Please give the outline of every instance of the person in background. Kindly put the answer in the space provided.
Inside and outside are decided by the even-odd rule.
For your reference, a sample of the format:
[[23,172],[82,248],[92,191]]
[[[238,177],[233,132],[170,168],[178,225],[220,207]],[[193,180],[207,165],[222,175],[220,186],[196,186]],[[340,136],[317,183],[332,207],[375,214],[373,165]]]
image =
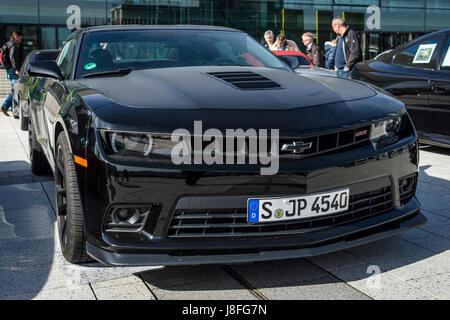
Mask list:
[[336,49],[335,60],[335,65],[334,67],[337,72],[337,76],[343,78],[350,78],[350,73],[354,65],[358,62],[362,60],[362,53],[360,43],[356,32],[346,25],[345,20],[341,17],[337,17],[332,20],[332,27],[334,32],[339,36],[337,45]]
[[297,45],[294,41],[286,39],[286,38],[285,34],[279,34],[276,39],[275,43],[271,46],[270,50],[281,50],[296,51],[300,51]]
[[[23,38],[23,33],[19,31],[14,31],[11,36],[9,41],[7,43],[8,52],[10,65],[8,65],[7,74],[9,80],[12,88],[13,89],[16,80],[23,62],[24,49],[22,44]],[[2,113],[6,116],[10,116],[7,111],[13,104],[13,95],[12,90],[5,100],[1,108]]]
[[324,45],[325,53],[325,68],[334,70],[334,62],[336,50],[337,40],[335,39],[331,40],[333,41],[329,41],[325,42],[325,47]]
[[274,43],[274,38],[275,40],[274,34],[272,30],[266,30],[264,34],[264,38],[266,43],[263,45],[268,49],[272,48],[271,47]]
[[312,34],[308,32],[309,33],[304,33],[302,36],[302,41],[306,48],[307,55],[314,65],[318,67],[325,67],[323,56],[318,45],[314,43],[314,39]]

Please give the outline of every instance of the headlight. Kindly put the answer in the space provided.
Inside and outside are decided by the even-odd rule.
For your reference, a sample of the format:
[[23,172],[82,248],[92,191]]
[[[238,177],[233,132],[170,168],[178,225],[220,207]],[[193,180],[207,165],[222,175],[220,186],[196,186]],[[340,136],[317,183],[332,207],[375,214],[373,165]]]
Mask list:
[[169,157],[171,156],[171,152],[174,145],[169,136],[154,135],[147,133],[123,132],[115,132],[107,131],[102,133],[102,137],[106,143],[106,150],[108,154],[114,157],[148,158]]
[[153,143],[153,139],[151,135],[147,134],[135,134],[119,132],[115,132],[110,135],[110,141],[112,149],[114,153],[123,155],[128,153],[138,155],[144,156],[148,156],[152,149]]
[[376,123],[372,124],[371,135],[370,139],[373,145],[376,149],[380,149],[384,147],[392,144],[398,141],[400,137],[400,131],[402,124],[402,116],[398,116],[387,120],[380,121]]

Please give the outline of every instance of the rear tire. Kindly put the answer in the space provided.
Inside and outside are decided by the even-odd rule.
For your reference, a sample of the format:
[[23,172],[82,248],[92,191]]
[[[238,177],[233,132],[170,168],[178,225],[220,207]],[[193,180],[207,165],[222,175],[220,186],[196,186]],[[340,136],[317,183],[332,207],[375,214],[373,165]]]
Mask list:
[[14,96],[12,101],[13,107],[13,116],[15,119],[19,119],[20,115],[19,114],[19,101],[16,105],[14,98]]
[[60,242],[61,250],[65,259],[74,264],[92,261],[86,252],[85,243],[86,245],[84,218],[82,204],[79,190],[75,165],[64,131],[59,134],[56,145],[55,154],[55,190],[57,219],[58,233]]
[[28,102],[27,101],[23,101],[19,100],[19,113],[20,125],[20,129],[23,131],[27,131],[28,129],[28,118],[24,117],[23,114],[24,104]]
[[29,156],[31,164],[31,170],[33,174],[38,175],[46,175],[50,173],[49,165],[40,145],[37,140],[33,123],[32,124],[29,118],[28,123],[28,130],[29,152]]

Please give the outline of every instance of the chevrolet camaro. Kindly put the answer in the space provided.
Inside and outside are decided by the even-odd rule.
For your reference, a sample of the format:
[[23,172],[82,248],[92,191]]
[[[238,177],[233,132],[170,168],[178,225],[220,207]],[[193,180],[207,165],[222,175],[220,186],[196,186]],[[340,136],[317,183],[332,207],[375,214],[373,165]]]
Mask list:
[[42,94],[30,104],[29,125],[30,158],[33,173],[41,174],[51,171],[54,175],[58,235],[64,257],[72,263],[81,263],[94,259],[107,265],[130,266],[231,263],[304,257],[332,252],[378,240],[416,227],[426,222],[415,195],[418,178],[418,151],[417,134],[403,103],[371,85],[351,80],[315,75],[299,75],[247,34],[230,28],[198,26],[107,26],[80,29],[70,35],[55,61],[40,61],[29,64],[29,75],[43,79]]

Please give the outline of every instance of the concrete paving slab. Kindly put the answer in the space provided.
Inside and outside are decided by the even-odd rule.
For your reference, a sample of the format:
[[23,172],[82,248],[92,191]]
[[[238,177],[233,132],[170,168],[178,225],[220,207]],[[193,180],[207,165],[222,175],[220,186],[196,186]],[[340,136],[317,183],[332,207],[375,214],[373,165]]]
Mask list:
[[41,291],[24,294],[19,295],[7,296],[2,299],[7,300],[30,300],[28,299],[37,300],[97,300],[91,289],[89,285],[84,285],[82,286],[73,287],[65,288],[60,288],[48,290],[41,290]]
[[328,254],[307,258],[307,260],[320,267],[328,271],[341,268],[353,266],[364,265],[367,263],[363,260],[352,255],[343,249],[342,251],[334,252],[335,253]]
[[48,181],[52,181],[54,180],[52,176],[36,176],[32,174],[29,164],[27,162],[26,166],[22,166],[23,163],[17,165],[13,171],[0,171],[0,185],[26,184],[28,183]]
[[[2,151],[0,154],[0,161],[22,160],[22,159],[27,162],[29,162],[29,161],[27,153],[23,150],[22,146],[18,146],[10,146],[2,147]],[[17,140],[17,144],[19,144],[19,140]]]
[[406,264],[390,271],[391,273],[404,280],[408,280],[417,279],[425,277],[429,277],[433,276],[437,274],[441,274],[450,273],[450,256],[442,254],[437,254],[421,260],[407,265]]
[[177,286],[166,289],[157,288],[149,285],[151,290],[156,296],[158,300],[256,300],[258,299],[242,286],[241,290],[237,288],[237,282],[233,279],[215,279],[217,280],[192,283],[188,286]]
[[423,182],[418,184],[417,191],[417,197],[421,203],[424,209],[430,210],[432,211],[438,209],[445,209],[450,211],[450,193],[448,189],[438,185],[426,183]]
[[440,273],[450,272],[450,257],[434,253],[409,242],[405,241],[398,237],[383,240],[363,246],[353,248],[349,250],[350,253],[366,261],[370,264],[379,266],[381,270],[389,271],[404,280],[407,280]]
[[42,188],[39,183],[30,183],[28,184],[6,185],[0,186],[0,209],[6,210],[11,209],[22,209],[31,207],[35,205],[48,205],[48,201]]
[[432,300],[437,299],[438,297],[426,291],[420,289],[396,276],[389,272],[384,272],[380,269],[380,273],[374,273],[373,265],[367,264],[364,266],[352,266],[345,268],[335,269],[331,272],[345,281],[349,285],[370,297],[377,300],[399,299],[401,300],[405,299]]
[[377,265],[384,270],[390,270],[422,260],[434,255],[435,254],[430,251],[403,240],[398,237],[392,237],[386,239],[374,242],[364,245],[348,249],[348,252],[372,265]]
[[[54,243],[53,234],[49,234],[47,238],[31,239],[26,240],[21,238],[11,239],[11,238],[0,240],[0,267],[4,268],[11,267],[13,271],[15,267],[30,266],[34,266],[38,267],[42,265],[50,265],[45,268],[49,269],[54,260]],[[0,286],[1,288],[1,281]]]
[[141,273],[143,279],[158,299],[178,299],[209,300],[214,299],[221,300],[225,299],[229,300],[238,299],[256,299],[244,286],[232,277],[221,268],[212,264],[211,266],[183,267],[169,267],[161,270]]
[[427,223],[419,228],[421,229],[441,236],[450,239],[450,221],[446,215],[447,214],[446,210],[439,210],[430,211],[426,210],[423,210],[424,214],[427,218]]
[[41,182],[41,184],[48,198],[50,203],[54,210],[55,210],[55,188],[54,179],[55,178],[51,177],[51,181],[45,181]]
[[450,300],[450,273],[445,273],[443,274],[437,274],[432,276],[415,279],[409,280],[407,282],[412,285],[416,287],[421,288],[432,294],[442,300]]
[[22,160],[18,159],[18,160],[15,159],[10,161],[6,161],[2,160],[0,163],[1,163],[0,168],[0,173],[4,173],[5,175],[12,172],[17,171],[30,170],[30,164],[28,159],[23,159],[25,158],[21,157]]
[[0,300],[3,296],[16,295],[30,295],[29,298],[33,298],[33,293],[41,291],[75,286],[75,285],[59,266],[52,261],[45,264],[39,264],[35,265],[27,264],[20,266],[10,267],[0,267]]
[[253,266],[241,266],[233,267],[234,270],[247,280],[265,296],[270,299],[368,299],[368,297],[350,287],[337,278],[333,276],[304,259],[291,259],[293,260],[274,261],[257,263]]
[[[448,165],[440,163],[442,164],[431,165],[429,164],[420,166],[419,171],[419,181],[425,183],[431,184],[442,187],[446,189],[450,189],[450,169]],[[445,161],[449,161],[448,159]]]
[[435,234],[420,228],[406,232],[398,236],[400,238],[404,240],[412,243],[420,247],[431,251],[435,253],[440,253],[448,251],[450,248],[450,239],[437,234]]
[[155,300],[154,296],[148,288],[139,277],[132,276],[119,279],[105,281],[93,283],[91,286],[98,300]]

